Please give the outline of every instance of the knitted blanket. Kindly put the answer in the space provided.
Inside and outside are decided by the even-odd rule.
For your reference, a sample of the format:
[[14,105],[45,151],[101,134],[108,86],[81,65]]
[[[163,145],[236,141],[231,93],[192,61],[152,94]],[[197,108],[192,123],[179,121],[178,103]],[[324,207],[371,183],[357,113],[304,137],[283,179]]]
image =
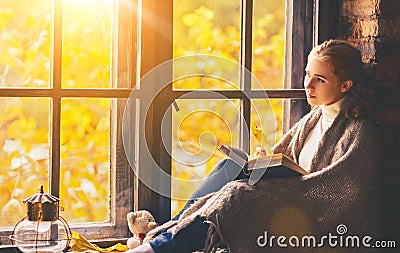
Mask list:
[[[380,234],[378,206],[378,189],[377,170],[380,157],[379,152],[379,141],[374,125],[367,121],[348,119],[341,112],[324,134],[312,159],[310,167],[312,173],[306,176],[280,179],[263,179],[251,186],[244,180],[231,182],[219,191],[201,198],[183,213],[178,221],[166,224],[158,229],[169,227],[174,234],[197,216],[204,217],[210,225],[204,252],[213,252],[224,246],[231,252],[279,252],[283,250],[297,252],[358,252],[365,252],[366,248],[371,247]],[[298,162],[299,153],[308,134],[318,121],[322,108],[316,107],[291,129],[274,148],[274,153],[282,152]]]

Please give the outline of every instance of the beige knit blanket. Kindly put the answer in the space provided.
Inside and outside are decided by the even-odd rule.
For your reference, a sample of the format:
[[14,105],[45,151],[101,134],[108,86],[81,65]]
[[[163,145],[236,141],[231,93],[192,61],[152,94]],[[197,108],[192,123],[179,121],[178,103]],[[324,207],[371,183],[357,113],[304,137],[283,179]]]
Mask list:
[[[330,128],[325,132],[311,161],[311,174],[301,177],[278,179],[263,179],[251,186],[244,180],[229,183],[219,191],[201,198],[182,214],[178,221],[167,223],[148,234],[150,238],[162,229],[169,227],[173,233],[177,233],[183,227],[197,216],[204,217],[210,225],[207,241],[203,252],[213,252],[225,247],[232,253],[249,252],[303,252],[365,252],[367,247],[380,237],[378,205],[378,188],[376,176],[380,156],[378,137],[374,125],[364,120],[347,119],[341,112],[336,118]],[[315,125],[321,115],[321,109],[316,107],[290,130],[274,148],[275,153],[283,152],[297,162],[300,151],[309,132]],[[362,241],[367,234],[372,238],[364,245]]]

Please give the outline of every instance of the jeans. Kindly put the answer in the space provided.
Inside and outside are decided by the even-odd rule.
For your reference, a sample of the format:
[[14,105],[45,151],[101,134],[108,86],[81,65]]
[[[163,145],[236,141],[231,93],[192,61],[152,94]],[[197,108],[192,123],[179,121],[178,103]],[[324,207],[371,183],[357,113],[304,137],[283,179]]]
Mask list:
[[[167,253],[172,252],[177,253],[192,252],[197,250],[201,250],[204,246],[205,241],[207,237],[207,233],[209,226],[202,217],[196,217],[194,221],[190,223],[179,231],[176,235],[172,236],[171,232],[165,230],[149,243],[156,253]],[[224,159],[219,161],[205,180],[196,190],[181,211],[174,217],[171,219],[175,220],[179,219],[180,215],[198,198],[202,197],[212,192],[215,192],[219,190],[226,184],[234,180],[246,178],[242,171],[242,168],[230,159]]]

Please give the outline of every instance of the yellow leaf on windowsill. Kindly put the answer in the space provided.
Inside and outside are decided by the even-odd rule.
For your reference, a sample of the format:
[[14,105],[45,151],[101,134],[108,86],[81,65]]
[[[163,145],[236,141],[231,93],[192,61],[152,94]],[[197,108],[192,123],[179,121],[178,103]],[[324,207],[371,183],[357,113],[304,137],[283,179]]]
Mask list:
[[108,248],[101,248],[94,244],[89,242],[89,241],[78,233],[74,231],[72,233],[72,239],[70,245],[70,251],[75,252],[83,252],[87,253],[96,252],[123,252],[128,250],[129,248],[125,245],[118,243],[115,245]]

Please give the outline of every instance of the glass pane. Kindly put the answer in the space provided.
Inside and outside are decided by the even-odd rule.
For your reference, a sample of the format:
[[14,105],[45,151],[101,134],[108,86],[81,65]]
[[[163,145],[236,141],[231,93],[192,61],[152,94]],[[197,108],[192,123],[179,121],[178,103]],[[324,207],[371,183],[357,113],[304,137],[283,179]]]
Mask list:
[[178,99],[176,102],[179,110],[173,110],[172,117],[172,176],[180,179],[179,183],[172,184],[172,206],[171,210],[173,215],[182,208],[186,201],[203,180],[213,167],[224,155],[216,149],[219,145],[224,144],[238,146],[239,140],[239,118],[240,120],[239,100],[215,100],[203,99],[199,100],[189,99]]
[[[177,86],[181,87],[185,87],[185,89],[189,89],[206,90],[215,89],[215,87],[219,87],[219,89],[238,89],[239,86],[238,75],[234,76],[231,75],[230,76],[228,72],[225,76],[229,75],[231,79],[232,83],[225,80],[222,80],[222,75],[221,73],[221,78],[219,78],[213,75],[205,76],[198,76],[186,77],[176,81],[173,83],[177,88]],[[175,73],[176,75],[178,70],[175,67]],[[232,73],[233,75],[238,72],[234,72],[236,73]],[[215,71],[219,71],[216,68]]]
[[62,215],[71,223],[82,222],[103,222],[109,220],[110,210],[109,206],[110,192],[110,99],[63,99],[61,106],[61,137],[60,141],[61,149],[61,183],[60,198],[62,199],[65,209]]
[[[254,0],[253,17],[253,37],[252,48],[253,46],[252,72],[261,84],[264,89],[283,89],[284,54],[285,34],[284,36],[285,26],[285,4],[286,0],[276,0],[272,1],[268,0]],[[253,89],[260,88],[253,85]]]
[[[184,1],[180,0],[174,0],[174,14],[173,27],[174,33],[173,52],[174,58],[191,56],[200,54],[211,55],[224,58],[228,61],[239,62],[240,52],[240,24],[241,20],[240,15],[241,5],[241,1],[237,0],[223,0],[219,1],[199,0]],[[214,64],[215,62],[210,61],[203,64],[194,64],[195,58],[189,58],[186,64],[174,65],[174,77],[180,79],[181,68],[194,68],[193,71],[201,75],[212,75],[221,76],[220,71],[238,73],[238,66],[234,69],[226,68],[225,64]],[[205,87],[195,83],[183,80],[172,85],[176,89],[238,89],[237,82],[235,87],[227,86],[226,83],[218,82],[210,84]]]
[[0,194],[1,198],[0,205],[0,227],[8,226],[12,227],[22,218],[26,216],[26,207],[22,201],[26,198],[36,193],[40,190],[40,185],[44,185],[44,191],[48,193],[48,179],[50,146],[49,135],[49,128],[50,98],[0,98],[0,141]]
[[29,1],[23,0],[2,0],[0,3],[0,87],[48,88],[50,85],[49,79],[50,75],[50,40],[51,42],[50,30],[52,19],[51,10],[52,0],[33,0]]
[[283,104],[282,106],[283,99],[251,99],[252,106],[251,111],[251,124],[250,147],[250,154],[254,153],[256,147],[262,147],[267,151],[267,155],[271,153],[271,149],[274,144],[281,139],[283,131],[282,132]]
[[63,88],[110,88],[111,50],[111,44],[113,4],[113,0],[69,0],[63,2],[63,35],[62,84]]

